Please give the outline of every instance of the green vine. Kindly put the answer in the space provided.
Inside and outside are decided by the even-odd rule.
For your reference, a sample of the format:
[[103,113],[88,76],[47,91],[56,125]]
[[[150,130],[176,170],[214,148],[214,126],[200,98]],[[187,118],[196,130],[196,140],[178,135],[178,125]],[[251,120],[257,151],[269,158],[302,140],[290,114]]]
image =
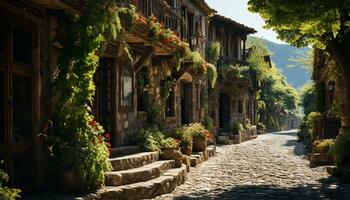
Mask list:
[[[95,121],[92,115],[90,106],[94,100],[95,89],[93,78],[99,64],[99,55],[104,51],[106,46],[109,41],[121,41],[127,30],[130,29],[136,15],[135,8],[118,8],[113,0],[85,0],[84,13],[78,16],[70,16],[66,18],[66,23],[62,54],[59,58],[58,63],[59,74],[54,83],[53,92],[54,93],[52,101],[54,106],[51,118],[51,126],[50,133],[43,132],[49,144],[54,169],[58,169],[72,171],[79,174],[82,184],[82,190],[88,190],[100,187],[104,181],[104,172],[111,169],[108,159],[109,155],[107,140],[103,137],[107,135],[104,131],[102,127]],[[124,41],[123,51],[131,58],[130,54]]]

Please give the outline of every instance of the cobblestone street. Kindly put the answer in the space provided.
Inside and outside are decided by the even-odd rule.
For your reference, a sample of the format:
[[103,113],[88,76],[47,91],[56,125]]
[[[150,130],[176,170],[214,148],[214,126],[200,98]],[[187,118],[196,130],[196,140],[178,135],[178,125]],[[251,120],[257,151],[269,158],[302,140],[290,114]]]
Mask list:
[[261,135],[257,139],[237,145],[222,146],[217,148],[217,155],[199,166],[191,170],[188,181],[183,185],[179,186],[173,193],[155,198],[164,200],[171,199],[179,200],[184,199],[272,199],[345,199],[350,196],[350,185],[341,183],[334,178],[329,176],[324,167],[310,168],[309,162],[305,157],[302,144],[297,143],[296,136],[296,131],[283,132]]

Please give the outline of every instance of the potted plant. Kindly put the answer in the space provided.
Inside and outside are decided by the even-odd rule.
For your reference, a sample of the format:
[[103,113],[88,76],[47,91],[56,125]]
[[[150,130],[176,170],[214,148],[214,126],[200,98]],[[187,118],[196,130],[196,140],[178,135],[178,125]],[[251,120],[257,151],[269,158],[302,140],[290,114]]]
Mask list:
[[192,135],[193,141],[193,150],[196,151],[203,151],[206,149],[207,145],[208,138],[212,136],[211,135],[210,133],[206,128],[205,130],[204,126],[198,123],[194,124],[190,124],[189,126],[185,127],[185,133]]
[[267,126],[262,123],[260,121],[257,125],[258,132],[257,130],[258,134],[264,134],[266,127]]
[[234,121],[232,125],[233,139],[233,143],[236,144],[240,143],[241,141],[241,131],[245,130],[244,129],[242,124],[236,121],[235,122]]
[[192,135],[187,132],[186,134],[185,131],[182,135],[181,140],[181,149],[182,153],[189,156],[192,155],[193,147],[193,139]]

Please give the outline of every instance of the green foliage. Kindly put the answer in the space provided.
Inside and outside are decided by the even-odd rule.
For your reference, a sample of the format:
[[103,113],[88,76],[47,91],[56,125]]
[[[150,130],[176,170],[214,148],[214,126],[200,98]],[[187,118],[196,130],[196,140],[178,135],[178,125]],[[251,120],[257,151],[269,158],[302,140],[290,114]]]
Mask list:
[[[89,0],[84,3],[84,12],[78,16],[68,16],[65,20],[65,32],[63,44],[64,47],[58,61],[59,74],[54,83],[52,103],[54,106],[52,110],[50,135],[45,132],[41,133],[47,140],[51,154],[51,159],[54,170],[61,169],[73,171],[78,173],[84,184],[81,188],[88,190],[100,187],[104,181],[104,172],[110,170],[108,143],[103,137],[104,131],[102,127],[96,122],[91,114],[91,108],[89,107],[94,99],[95,89],[93,78],[99,64],[99,58],[98,54],[103,52],[108,42],[112,40],[120,41],[123,48],[123,37],[125,34],[125,29],[130,29],[131,23],[136,17],[135,8],[119,8],[115,6],[114,1],[106,0],[95,1]],[[124,51],[130,59],[130,54],[124,45]],[[120,22],[123,17],[123,24]]]
[[203,124],[206,129],[212,133],[214,132],[214,119],[213,119],[210,117],[209,116],[207,113],[204,117]]
[[194,138],[202,138],[200,139],[206,138],[210,138],[212,137],[210,132],[206,129],[205,128],[204,126],[199,123],[193,123],[195,124],[190,124],[184,127],[183,127],[185,136],[186,135],[190,135]]
[[334,156],[336,164],[341,167],[342,166],[350,166],[350,138],[348,135],[344,135],[342,134],[337,137],[335,144],[331,149],[332,153]]
[[[17,189],[9,188],[6,186],[5,185],[8,181],[9,180],[9,176],[1,169],[0,170],[0,199],[5,200],[14,200],[21,197],[20,195],[21,191],[22,190]],[[3,163],[3,162],[4,161],[0,162]]]
[[161,147],[164,148],[177,148],[179,147],[179,143],[173,138],[169,137],[167,138],[161,142]]
[[325,46],[327,42],[337,38],[341,39],[345,32],[349,31],[349,2],[341,0],[327,1],[329,0],[321,0],[316,3],[313,1],[307,1],[297,2],[290,0],[285,1],[275,0],[249,0],[248,5],[250,11],[259,13],[266,23],[265,27],[273,29],[278,34],[279,38],[289,43],[298,47],[312,45]]
[[242,127],[247,130],[251,130],[253,128],[253,124],[252,126],[250,119],[246,119],[245,125]]
[[259,122],[257,125],[257,129],[266,129],[266,125],[262,124],[264,123]]
[[242,124],[236,121],[234,121],[232,125],[232,130],[234,134],[238,135],[240,132],[240,131],[244,130],[244,128]]
[[287,44],[280,44],[264,39],[250,36],[247,40],[247,48],[254,46],[260,48],[262,45],[266,50],[266,55],[271,55],[271,59],[276,66],[287,79],[288,83],[290,83],[293,87],[298,88],[302,86],[307,83],[310,79],[311,74],[309,65],[314,60],[310,58],[313,51],[309,47],[303,48],[298,48],[291,46]]
[[148,151],[160,151],[161,147],[161,143],[165,140],[165,136],[163,132],[162,132],[157,128],[150,128],[146,129],[142,129],[139,134],[138,138],[139,144],[142,148],[143,150]]
[[265,80],[270,76],[270,71],[271,71],[269,63],[268,63],[264,60],[264,56],[268,55],[268,52],[265,47],[261,44],[257,47],[253,47],[251,51],[247,60],[251,69],[256,71],[257,73],[257,77],[259,84]]
[[301,94],[301,104],[304,110],[304,112],[305,116],[309,115],[309,113],[318,111],[317,108],[316,101],[317,101],[315,84],[313,82],[309,82],[301,88],[300,92]]
[[312,141],[311,143],[312,137],[312,133],[310,132],[310,128],[308,126],[306,122],[302,122],[299,128],[298,134],[297,132],[298,140],[299,142],[303,142],[306,147],[307,152],[308,151],[311,151],[312,143],[311,145]]
[[152,127],[154,128],[150,128],[142,129],[138,134],[137,139],[139,144],[142,148],[143,150],[152,152],[153,151],[159,151],[163,148],[174,148],[179,147],[179,143],[173,138],[171,137],[167,137],[165,133],[158,128],[156,127]]
[[217,70],[216,66],[210,63],[206,63],[207,71],[207,76],[211,84],[211,87],[214,88],[217,81],[218,76],[217,75]]
[[219,59],[221,46],[220,42],[211,42],[209,47],[208,54],[208,62],[213,64],[216,65],[216,64]]

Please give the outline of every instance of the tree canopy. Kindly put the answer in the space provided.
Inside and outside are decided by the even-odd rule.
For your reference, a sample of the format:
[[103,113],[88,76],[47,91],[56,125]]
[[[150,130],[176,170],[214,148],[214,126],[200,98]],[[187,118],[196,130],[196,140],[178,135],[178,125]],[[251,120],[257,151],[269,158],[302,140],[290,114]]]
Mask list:
[[333,40],[337,38],[342,38],[344,34],[348,32],[350,27],[349,11],[350,7],[350,0],[318,0],[314,1],[292,0],[249,0],[248,4],[249,6],[249,10],[253,12],[259,13],[266,23],[266,28],[270,28],[277,32],[279,38],[291,44],[300,47],[315,44],[323,47],[327,45],[327,41]]

